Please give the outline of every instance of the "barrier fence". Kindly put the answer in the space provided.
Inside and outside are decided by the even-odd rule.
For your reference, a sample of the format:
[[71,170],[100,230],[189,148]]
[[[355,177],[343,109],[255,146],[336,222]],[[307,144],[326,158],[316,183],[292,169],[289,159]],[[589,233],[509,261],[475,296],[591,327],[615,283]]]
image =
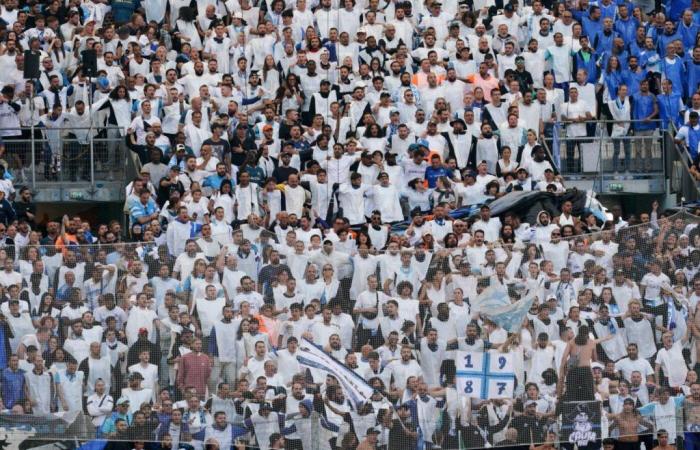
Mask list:
[[[676,145],[667,135],[670,134],[660,128],[660,121],[654,121],[650,124],[637,120],[626,122],[603,120],[597,120],[581,124],[561,122],[554,127],[551,137],[546,137],[544,141],[565,179],[574,182],[581,180],[593,182],[594,189],[598,192],[612,194],[627,191],[645,193],[662,193],[666,191],[665,178],[665,162],[673,151],[671,147]],[[634,130],[642,124],[651,130]],[[623,133],[621,126],[625,126],[629,129]],[[679,170],[687,170],[687,165]]]
[[[361,348],[361,315],[353,313],[358,292],[368,288],[352,276],[359,254],[327,263],[318,249],[305,249],[301,258],[277,244],[261,248],[255,265],[229,241],[229,249],[208,258],[203,254],[194,255],[191,274],[183,273],[166,295],[167,277],[158,277],[163,265],[173,270],[174,261],[163,244],[130,243],[57,249],[50,245],[0,248],[0,261],[14,260],[23,279],[19,314],[36,322],[21,322],[3,303],[3,320],[16,335],[8,340],[11,351],[21,354],[26,383],[37,383],[26,355],[38,328],[52,330],[39,353],[54,381],[45,398],[36,386],[11,402],[5,389],[0,424],[14,437],[26,437],[25,449],[56,440],[82,442],[101,437],[111,441],[162,441],[171,438],[183,445],[201,449],[212,436],[220,441],[227,436],[250,447],[269,448],[270,433],[279,431],[292,443],[305,449],[338,447],[351,448],[354,441],[379,439],[379,448],[474,448],[554,443],[585,447],[608,437],[631,442],[637,437],[649,448],[661,428],[679,445],[684,432],[700,425],[691,390],[696,377],[694,333],[686,343],[686,330],[692,329],[694,281],[700,265],[700,231],[697,217],[682,212],[655,222],[576,236],[577,225],[562,227],[566,263],[557,252],[558,236],[545,237],[543,227],[532,228],[527,242],[480,244],[478,240],[430,251],[424,259],[412,249],[410,267],[424,271],[416,288],[406,295],[396,291],[397,280],[390,275],[392,252],[383,250],[375,256],[388,262],[375,269],[388,297],[402,306],[419,301],[418,315],[406,318],[397,335],[398,345],[409,342],[420,373],[403,372],[388,347],[376,348],[385,372],[374,378],[368,371],[368,348]],[[272,315],[255,314],[271,344],[283,343],[261,358],[278,362],[270,371],[249,368],[259,334],[230,332],[217,339],[219,348],[237,348],[228,368],[218,357],[211,360],[216,375],[201,383],[206,392],[191,390],[177,381],[183,349],[182,333],[163,325],[168,307],[192,317],[207,354],[213,338],[206,332],[206,317],[195,308],[211,283],[223,300],[245,315],[247,294],[230,280],[249,274],[257,281],[264,302],[274,307]],[[325,369],[306,363],[290,370],[284,349],[291,314],[284,310],[279,287],[289,282],[284,274],[271,281],[262,278],[273,248],[281,250],[306,306],[336,299],[354,321],[340,350],[327,347],[338,359]],[[126,410],[88,407],[96,380],[90,379],[91,361],[85,360],[87,348],[76,345],[72,319],[81,317],[87,334],[81,340],[99,340],[115,326],[121,347],[112,340],[102,342],[101,357],[110,356],[109,389],[115,404],[126,398],[132,400]],[[573,358],[565,359],[563,343],[584,325],[590,326],[591,338],[599,339],[596,370],[578,368]],[[130,388],[141,344],[157,352],[155,375],[140,382],[157,391],[143,396],[137,386]],[[674,366],[657,364],[654,357],[664,329],[684,348]],[[424,354],[430,329],[438,329],[450,342],[437,369]],[[641,321],[658,327],[651,341],[644,341],[626,327],[641,307]],[[668,286],[641,282],[656,259],[671,281]],[[144,325],[151,344],[138,343],[140,317],[150,309],[157,310],[162,322]],[[127,313],[126,325],[107,323],[112,300]],[[541,304],[550,305],[550,318],[561,325],[548,329],[538,317]],[[319,282],[338,289],[327,299],[311,293]],[[574,291],[563,291],[562,263],[570,269]],[[315,279],[328,265],[346,279]],[[68,366],[74,356],[85,383],[77,383]],[[312,349],[304,339],[317,337],[310,327],[299,335],[301,349]],[[226,413],[227,431],[212,426],[220,410]],[[630,342],[637,344],[639,363],[627,363]],[[340,381],[345,403],[326,376],[329,371]],[[6,368],[1,374],[0,390],[13,380]],[[310,402],[300,409],[294,397],[303,392]],[[382,320],[392,313],[384,306],[377,311]],[[18,295],[11,287],[1,289],[8,298]],[[471,320],[477,325],[477,338],[469,335]],[[447,320],[438,304],[449,301]],[[649,360],[652,373],[637,365]],[[470,272],[463,272],[462,261],[471,262]],[[527,322],[526,331],[515,332],[518,324]],[[548,335],[543,347],[538,346],[542,332]],[[346,359],[343,348],[359,353]],[[474,338],[491,343],[479,348]],[[311,310],[312,322],[321,319]],[[263,399],[271,408],[259,408]]]
[[[117,126],[95,128],[68,128],[20,127],[21,134],[16,136],[7,136],[3,138],[5,149],[3,160],[19,184],[28,185],[35,188],[43,183],[54,182],[88,182],[93,185],[97,182],[124,178],[127,152],[125,137],[121,136]],[[3,135],[11,131],[14,135],[18,130],[0,130]]]
[[[138,166],[137,157],[126,158],[131,155],[117,126],[89,128],[65,128],[21,127],[21,136],[4,139],[6,150],[4,159],[7,167],[26,185],[54,181],[65,182],[85,181],[93,184],[100,181],[122,178],[125,173],[125,162]],[[621,135],[609,130],[623,122],[596,120],[584,124],[588,130],[587,135],[574,137],[569,129],[573,124],[559,122],[552,133],[547,132],[543,141],[562,175],[571,179],[595,179],[598,192],[615,192],[616,187],[608,184],[631,179],[655,178],[664,173],[664,163],[669,151],[668,147],[675,144],[665,138],[666,132],[657,128],[653,130],[631,132]],[[639,121],[624,122],[634,128]],[[651,121],[660,127],[661,121]]]

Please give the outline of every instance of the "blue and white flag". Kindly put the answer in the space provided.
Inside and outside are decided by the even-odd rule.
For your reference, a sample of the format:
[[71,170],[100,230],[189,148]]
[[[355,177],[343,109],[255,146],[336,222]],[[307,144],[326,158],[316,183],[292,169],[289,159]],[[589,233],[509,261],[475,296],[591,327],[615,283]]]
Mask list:
[[482,310],[482,314],[507,331],[511,333],[518,332],[521,328],[525,317],[533,304],[535,299],[535,295],[530,295],[514,303],[485,310]]
[[319,370],[331,375],[337,379],[342,387],[345,393],[355,406],[367,401],[372,396],[374,389],[360,376],[330,355],[325,352],[319,347],[304,337],[296,354],[297,360],[302,367]]
[[515,376],[513,362],[513,355],[509,353],[501,353],[492,350],[485,352],[472,352],[456,351],[454,360],[456,369],[456,387],[458,394],[473,398],[487,399],[494,398],[512,398],[515,386]]
[[561,123],[557,120],[554,124],[552,134],[552,156],[556,171],[559,172],[561,171],[561,162],[560,149],[561,145],[560,141]]
[[511,304],[511,301],[506,287],[489,287],[480,293],[471,307],[475,312],[479,312],[485,314],[489,311],[496,309],[505,307]]

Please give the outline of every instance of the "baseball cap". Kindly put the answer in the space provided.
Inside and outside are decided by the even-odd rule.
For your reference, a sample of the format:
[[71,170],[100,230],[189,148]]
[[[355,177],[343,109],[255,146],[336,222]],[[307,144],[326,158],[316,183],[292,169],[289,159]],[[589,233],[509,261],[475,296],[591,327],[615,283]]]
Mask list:
[[119,405],[129,404],[130,402],[130,400],[126,397],[121,397],[117,400],[116,404]]

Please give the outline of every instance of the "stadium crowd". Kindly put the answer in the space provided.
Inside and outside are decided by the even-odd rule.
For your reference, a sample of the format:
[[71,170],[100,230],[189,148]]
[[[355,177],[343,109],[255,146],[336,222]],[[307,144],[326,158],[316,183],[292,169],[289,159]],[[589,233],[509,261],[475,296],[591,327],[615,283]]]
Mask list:
[[[0,152],[5,164],[0,166],[0,398],[5,415],[77,413],[85,438],[109,438],[109,450],[250,448],[302,450],[392,450],[503,446],[551,450],[561,442],[560,414],[565,402],[602,402],[599,436],[585,448],[667,450],[677,444],[700,450],[700,389],[696,351],[700,338],[700,230],[695,219],[662,211],[656,202],[637,216],[614,207],[608,219],[578,206],[555,165],[559,128],[563,128],[566,173],[580,172],[582,144],[595,133],[595,119],[614,120],[602,130],[614,143],[615,171],[645,171],[652,143],[669,129],[689,154],[692,172],[700,178],[700,92],[700,2],[684,0],[455,1],[317,0],[104,0],[0,1]],[[34,155],[48,179],[66,170],[70,179],[89,176],[89,161],[64,151],[60,139],[69,137],[85,145],[98,134],[113,140],[98,165],[115,166],[121,145],[138,157],[140,174],[125,186],[127,227],[118,220],[96,226],[77,216],[38,224],[31,191],[21,184],[32,160],[25,144],[33,129],[48,140]],[[455,351],[512,354],[516,384],[513,398],[477,399],[456,390]],[[352,402],[335,377],[301,366],[295,355],[310,340],[370,384],[375,392],[363,402]],[[537,297],[519,330],[505,329],[477,308],[482,293],[497,288],[518,303],[526,293]],[[489,203],[521,191],[549,192],[549,206],[530,221],[510,211],[493,218]],[[40,57],[39,79],[24,79],[25,49]],[[95,50],[97,73],[87,77],[84,50]],[[475,215],[457,215],[463,208],[475,208]],[[629,136],[644,137],[631,146]]]

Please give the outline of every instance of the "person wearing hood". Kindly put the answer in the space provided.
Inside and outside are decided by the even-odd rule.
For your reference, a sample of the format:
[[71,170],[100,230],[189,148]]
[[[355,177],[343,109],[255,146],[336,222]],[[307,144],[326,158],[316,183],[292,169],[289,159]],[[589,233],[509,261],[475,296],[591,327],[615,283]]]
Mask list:
[[538,213],[536,223],[532,230],[532,235],[531,239],[538,244],[542,244],[548,242],[550,242],[551,238],[552,231],[559,228],[559,227],[551,222],[551,217],[548,212],[543,210]]
[[[257,444],[260,450],[270,450],[270,437],[277,433],[280,434],[288,434],[292,429],[285,429],[285,419],[284,415],[273,410],[272,405],[266,402],[261,404],[257,412],[252,414],[243,422],[246,429],[255,433]],[[309,428],[307,435],[310,437],[314,435]],[[312,421],[306,420],[310,423]]]
[[[330,422],[322,415],[317,415],[321,428],[315,428],[314,420],[311,416],[314,411],[314,407],[312,397],[307,395],[305,399],[298,403],[298,412],[291,413],[287,410],[287,416],[292,424],[282,430],[282,434],[289,437],[286,448],[292,450],[300,450],[318,447],[318,450],[331,450],[331,441],[333,434],[339,432],[341,427]],[[330,401],[326,398],[324,406],[331,408]],[[296,435],[297,439],[291,438]]]

